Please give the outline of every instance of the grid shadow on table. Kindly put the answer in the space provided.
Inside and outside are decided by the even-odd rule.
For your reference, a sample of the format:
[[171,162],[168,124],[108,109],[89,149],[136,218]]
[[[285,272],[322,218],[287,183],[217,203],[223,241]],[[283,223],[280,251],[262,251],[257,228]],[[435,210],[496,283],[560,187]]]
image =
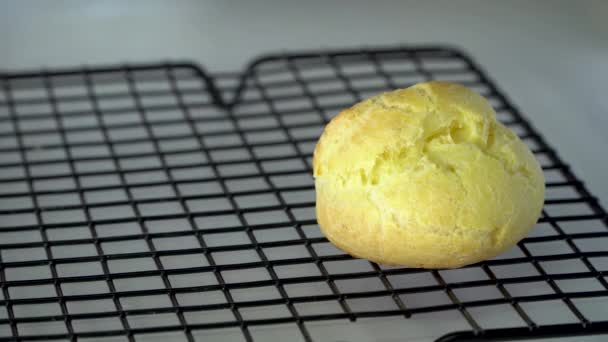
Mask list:
[[[243,74],[207,75],[199,67],[184,63],[110,67],[13,74],[0,78],[0,341],[40,339],[74,340],[88,337],[105,340],[267,340],[276,335],[309,342],[344,333],[358,324],[377,324],[367,319],[403,320],[405,329],[417,333],[463,331],[444,340],[608,332],[608,284],[603,274],[608,268],[608,237],[606,212],[538,134],[470,59],[456,50],[435,48],[397,49],[294,53],[259,58]],[[541,162],[548,185],[544,214],[530,236],[513,249],[494,259],[461,269],[432,271],[383,266],[349,257],[334,247],[321,235],[314,216],[314,187],[311,175],[313,147],[325,124],[343,108],[378,92],[432,79],[452,80],[473,88],[491,100],[500,120],[520,135]],[[443,331],[428,323],[444,317],[455,323]],[[393,333],[401,337],[405,331],[397,329]]]

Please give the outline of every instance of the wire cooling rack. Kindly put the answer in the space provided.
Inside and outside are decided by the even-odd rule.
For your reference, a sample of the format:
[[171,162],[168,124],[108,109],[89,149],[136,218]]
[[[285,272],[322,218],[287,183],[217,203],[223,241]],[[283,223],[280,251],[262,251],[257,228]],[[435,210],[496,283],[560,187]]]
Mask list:
[[[88,68],[2,75],[0,87],[0,340],[189,341],[389,341],[439,337],[442,342],[608,333],[608,285],[603,272],[608,271],[607,215],[593,196],[469,57],[456,50],[443,48],[398,48],[394,49],[309,52],[258,58],[243,74],[208,75],[198,66],[185,63]],[[547,198],[542,217],[530,236],[515,248],[492,260],[460,269],[432,271],[382,266],[347,256],[323,239],[315,220],[311,158],[315,142],[327,122],[342,109],[372,94],[430,79],[455,80],[475,89],[491,100],[500,120],[516,131],[533,150],[543,166],[547,183]]]

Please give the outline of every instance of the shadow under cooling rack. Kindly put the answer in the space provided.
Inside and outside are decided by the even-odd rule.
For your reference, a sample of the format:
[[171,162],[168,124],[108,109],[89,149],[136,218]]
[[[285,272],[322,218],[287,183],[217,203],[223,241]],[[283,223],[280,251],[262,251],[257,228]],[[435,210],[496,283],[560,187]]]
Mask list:
[[[0,341],[31,340],[183,341],[357,341],[438,338],[442,341],[466,341],[608,333],[608,284],[603,274],[608,270],[608,223],[605,211],[564,163],[471,59],[453,48],[405,48],[341,51],[320,51],[266,56],[255,61],[243,73],[209,75],[199,67],[186,63],[88,68],[2,75],[0,83]],[[544,213],[531,235],[513,249],[495,259],[460,269],[435,271],[389,267],[351,258],[328,243],[315,222],[311,157],[315,144],[325,124],[343,108],[378,92],[432,79],[452,80],[471,87],[490,99],[500,120],[520,135],[541,163],[548,183]]]

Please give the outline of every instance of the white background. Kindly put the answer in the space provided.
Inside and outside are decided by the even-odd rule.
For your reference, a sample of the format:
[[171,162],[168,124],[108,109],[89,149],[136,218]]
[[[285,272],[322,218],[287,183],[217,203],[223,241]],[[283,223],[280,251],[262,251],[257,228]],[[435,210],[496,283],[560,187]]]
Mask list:
[[163,59],[192,59],[212,71],[240,69],[253,57],[270,51],[327,47],[344,47],[415,43],[447,43],[464,48],[483,66],[578,174],[604,203],[608,203],[608,165],[606,154],[608,147],[608,103],[605,84],[608,79],[608,0],[587,1],[335,1],[188,1],[0,1],[0,70],[123,62],[157,61]]
[[422,43],[446,43],[463,48],[481,64],[552,145],[604,204],[608,204],[608,161],[608,99],[608,1],[339,1],[330,2],[322,1],[124,1],[0,1],[0,71],[89,64],[156,61],[170,59],[188,59],[196,61],[211,71],[241,70],[254,56],[273,51]]

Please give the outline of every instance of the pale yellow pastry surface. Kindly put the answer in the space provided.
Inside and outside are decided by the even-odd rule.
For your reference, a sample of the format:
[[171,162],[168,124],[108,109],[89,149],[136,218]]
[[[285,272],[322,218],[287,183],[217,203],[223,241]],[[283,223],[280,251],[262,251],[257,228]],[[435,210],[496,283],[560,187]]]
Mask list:
[[316,147],[313,160],[317,202],[316,209],[318,222],[323,232],[332,243],[349,254],[384,264],[429,268],[454,268],[491,258],[508,249],[527,235],[539,217],[544,201],[544,180],[541,167],[527,146],[510,130],[496,120],[495,112],[482,96],[463,86],[447,82],[433,81],[381,94],[363,101],[343,111],[328,124]]

